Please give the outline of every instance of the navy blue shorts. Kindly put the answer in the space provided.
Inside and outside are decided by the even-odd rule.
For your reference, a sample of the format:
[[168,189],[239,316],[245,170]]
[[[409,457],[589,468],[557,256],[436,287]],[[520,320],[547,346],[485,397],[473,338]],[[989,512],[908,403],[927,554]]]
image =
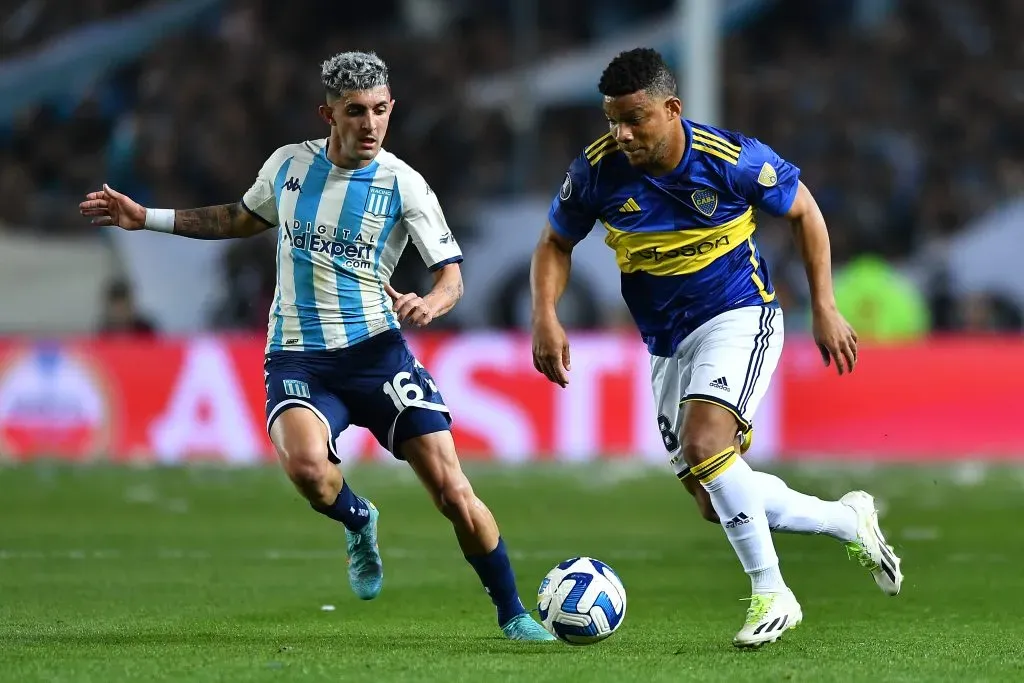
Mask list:
[[327,427],[330,435],[328,447],[331,462],[340,462],[335,443],[338,436],[351,424],[369,429],[381,445],[400,458],[398,447],[403,441],[422,435],[450,429],[451,416],[431,376],[412,354],[400,332],[391,330],[347,348],[327,351],[279,351],[268,353],[265,359],[266,410],[268,434],[276,418],[290,407],[304,407],[313,411]]

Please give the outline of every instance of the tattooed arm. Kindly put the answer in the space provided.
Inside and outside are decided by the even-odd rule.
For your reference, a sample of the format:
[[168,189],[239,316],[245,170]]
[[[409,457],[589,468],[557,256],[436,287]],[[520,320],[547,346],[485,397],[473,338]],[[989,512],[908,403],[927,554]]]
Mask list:
[[175,211],[174,234],[192,238],[209,240],[250,237],[266,230],[273,226],[248,210],[242,203],[229,204]]
[[433,310],[433,318],[439,317],[450,311],[463,295],[464,291],[460,267],[458,263],[452,263],[444,266],[433,273],[434,281],[433,288],[424,298]]
[[153,209],[144,207],[125,195],[105,185],[102,190],[88,194],[85,201],[80,204],[80,210],[83,215],[91,218],[94,225],[119,227],[126,230],[156,229],[165,232],[171,232],[172,224],[174,234],[197,239],[221,239],[247,237],[257,234],[273,226],[271,222],[250,211],[242,202],[231,204],[173,211],[168,209]]

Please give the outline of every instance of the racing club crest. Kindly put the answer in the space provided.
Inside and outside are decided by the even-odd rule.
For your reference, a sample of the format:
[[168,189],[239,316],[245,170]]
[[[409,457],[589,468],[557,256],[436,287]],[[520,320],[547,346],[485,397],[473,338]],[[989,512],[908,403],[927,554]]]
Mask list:
[[375,216],[389,216],[390,212],[393,194],[393,190],[374,186],[370,186],[364,208],[365,212]]
[[695,208],[702,214],[707,217],[711,217],[717,209],[718,199],[717,195],[714,191],[707,189],[700,189],[693,192],[691,196]]

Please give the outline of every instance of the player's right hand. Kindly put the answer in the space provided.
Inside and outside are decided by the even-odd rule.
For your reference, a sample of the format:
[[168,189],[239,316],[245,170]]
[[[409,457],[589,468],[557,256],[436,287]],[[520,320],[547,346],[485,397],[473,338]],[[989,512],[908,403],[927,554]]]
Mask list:
[[566,332],[555,317],[541,322],[535,322],[533,330],[533,359],[535,368],[553,382],[564,388],[569,382],[570,359],[568,338]]
[[80,203],[79,208],[82,215],[91,218],[91,224],[99,226],[117,226],[126,230],[138,230],[144,228],[146,216],[146,208],[140,205],[127,196],[116,191],[104,184],[102,190],[87,194],[86,200]]
[[839,375],[846,373],[852,373],[857,362],[858,348],[858,338],[856,332],[837,309],[833,306],[815,310],[812,314],[812,334],[821,354],[824,364],[827,368],[832,360]]

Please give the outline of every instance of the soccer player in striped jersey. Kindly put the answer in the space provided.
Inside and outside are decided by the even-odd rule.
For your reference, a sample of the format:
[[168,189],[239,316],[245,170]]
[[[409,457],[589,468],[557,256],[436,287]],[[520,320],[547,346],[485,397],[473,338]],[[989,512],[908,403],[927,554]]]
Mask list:
[[[400,332],[401,324],[422,327],[449,311],[462,295],[461,252],[446,223],[437,199],[420,174],[382,147],[393,105],[386,64],[372,53],[345,52],[323,62],[321,76],[327,99],[318,112],[330,129],[328,138],[287,145],[274,152],[259,172],[255,182],[238,203],[183,210],[147,209],[107,186],[89,195],[79,208],[98,225],[115,225],[128,230],[151,229],[199,239],[244,238],[271,229],[278,230],[277,287],[270,315],[264,374],[267,394],[267,430],[288,476],[315,510],[345,526],[351,587],[360,599],[374,599],[382,589],[383,567],[377,544],[378,509],[355,493],[340,472],[335,439],[351,424],[368,428],[383,446],[410,464],[443,514],[452,522],[459,544],[496,607],[499,627],[512,640],[548,641],[554,638],[528,615],[519,597],[509,557],[493,516],[473,490],[461,468],[451,433],[449,411],[428,371],[413,357]],[[423,296],[395,291],[388,281],[410,237],[435,280],[432,290]]]
[[879,530],[873,497],[861,491],[850,492],[838,501],[826,501],[791,490],[779,477],[754,471],[738,456],[749,449],[753,416],[781,356],[783,320],[767,268],[755,241],[755,208],[789,219],[805,264],[813,303],[813,332],[826,364],[833,360],[840,374],[855,369],[858,337],[836,309],[832,287],[829,242],[825,222],[810,192],[799,179],[799,170],[756,139],[683,119],[673,75],[655,50],[637,49],[620,54],[605,68],[599,86],[610,131],[590,145],[571,164],[534,254],[532,273],[535,367],[563,387],[569,382],[569,345],[555,308],[568,280],[572,249],[599,221],[621,269],[621,291],[651,355],[652,385],[658,411],[657,422],[677,476],[696,498],[703,517],[722,526],[752,583],[752,598],[745,623],[733,641],[738,647],[753,647],[773,641],[802,620],[801,607],[782,578],[770,531],[829,535],[844,542],[885,593],[895,596],[901,584],[900,564]]

